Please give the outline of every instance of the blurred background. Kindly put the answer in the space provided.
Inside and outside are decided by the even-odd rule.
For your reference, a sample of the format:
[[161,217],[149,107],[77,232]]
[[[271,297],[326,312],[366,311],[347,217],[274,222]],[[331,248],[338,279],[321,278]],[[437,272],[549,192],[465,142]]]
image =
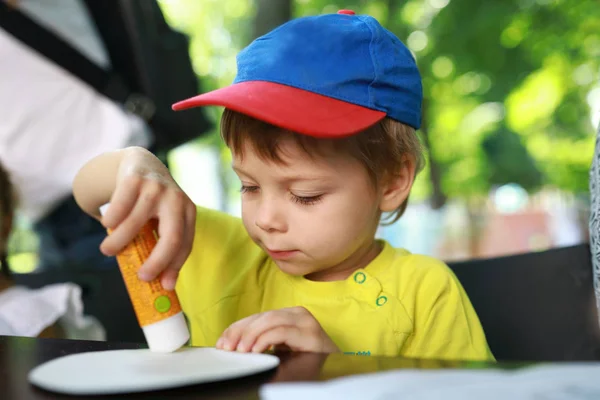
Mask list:
[[[160,5],[170,25],[191,37],[190,53],[204,92],[230,84],[236,72],[235,54],[252,40],[293,17],[336,12],[340,9],[351,9],[374,17],[406,43],[416,57],[424,82],[424,107],[423,126],[419,133],[428,155],[427,168],[419,175],[405,216],[395,224],[380,229],[379,236],[413,252],[431,255],[449,261],[521,253],[586,242],[589,208],[588,176],[594,148],[596,128],[600,121],[600,11],[596,0],[360,0],[342,2],[326,0],[161,0]],[[175,178],[197,204],[239,215],[239,184],[229,165],[231,160],[218,135],[218,125],[221,109],[211,108],[208,112],[216,127],[212,133],[172,150],[168,157]],[[9,246],[10,265],[16,272],[29,272],[35,268],[38,241],[26,218],[18,216]]]

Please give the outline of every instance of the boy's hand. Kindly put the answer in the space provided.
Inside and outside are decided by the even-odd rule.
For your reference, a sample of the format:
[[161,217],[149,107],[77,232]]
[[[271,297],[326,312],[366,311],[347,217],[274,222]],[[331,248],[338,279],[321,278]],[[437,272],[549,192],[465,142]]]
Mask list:
[[100,249],[107,256],[115,255],[127,245],[150,219],[154,218],[158,219],[158,242],[147,261],[141,267],[138,274],[141,279],[150,281],[160,275],[162,286],[168,290],[174,289],[178,273],[191,251],[193,242],[196,214],[196,207],[171,176],[166,166],[151,153],[144,150],[130,150],[119,165],[114,193],[111,198],[108,210],[102,219],[103,226],[114,230],[101,244]]
[[275,310],[253,315],[236,322],[224,331],[216,345],[217,349],[234,350],[242,352],[264,352],[272,346],[279,348],[286,348],[294,351],[324,353],[339,352],[338,348],[324,331],[317,320],[313,317],[311,313],[303,307],[294,307]]

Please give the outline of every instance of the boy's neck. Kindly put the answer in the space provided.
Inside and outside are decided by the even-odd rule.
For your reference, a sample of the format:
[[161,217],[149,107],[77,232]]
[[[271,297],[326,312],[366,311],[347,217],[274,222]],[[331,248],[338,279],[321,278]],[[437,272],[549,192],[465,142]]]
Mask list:
[[382,249],[382,245],[376,240],[374,238],[371,242],[360,248],[348,258],[341,263],[328,269],[312,273],[304,276],[307,279],[313,281],[338,281],[345,280],[357,270],[365,267],[378,256]]

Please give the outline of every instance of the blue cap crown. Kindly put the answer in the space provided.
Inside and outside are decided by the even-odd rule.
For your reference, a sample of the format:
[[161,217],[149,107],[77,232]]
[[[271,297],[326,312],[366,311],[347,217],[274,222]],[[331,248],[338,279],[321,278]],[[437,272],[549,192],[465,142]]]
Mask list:
[[421,122],[422,84],[420,75],[413,56],[406,46],[394,35],[382,26],[372,17],[363,15],[327,14],[291,20],[256,40],[238,54],[237,61],[238,71],[234,84],[249,81],[266,81],[290,86],[386,113],[388,117],[418,129]]

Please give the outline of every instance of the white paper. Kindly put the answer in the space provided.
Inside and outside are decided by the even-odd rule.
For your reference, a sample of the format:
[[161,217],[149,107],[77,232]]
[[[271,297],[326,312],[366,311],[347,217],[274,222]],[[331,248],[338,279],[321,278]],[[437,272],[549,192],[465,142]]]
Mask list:
[[84,315],[83,304],[81,297],[81,288],[73,283],[51,284],[39,289],[31,289],[19,286],[12,287],[0,292],[0,335],[36,337],[46,328],[58,322],[68,338],[73,339],[105,340],[105,332],[101,324],[93,317]]
[[600,363],[557,363],[510,370],[489,369],[483,370],[397,370],[386,372],[350,376],[323,382],[289,383],[274,383],[263,385],[260,390],[260,398],[264,400],[298,400],[302,399],[319,400],[339,399],[350,400],[399,400],[403,399],[430,400],[437,399],[452,400],[465,399],[556,400],[560,399],[585,400],[600,399]]

